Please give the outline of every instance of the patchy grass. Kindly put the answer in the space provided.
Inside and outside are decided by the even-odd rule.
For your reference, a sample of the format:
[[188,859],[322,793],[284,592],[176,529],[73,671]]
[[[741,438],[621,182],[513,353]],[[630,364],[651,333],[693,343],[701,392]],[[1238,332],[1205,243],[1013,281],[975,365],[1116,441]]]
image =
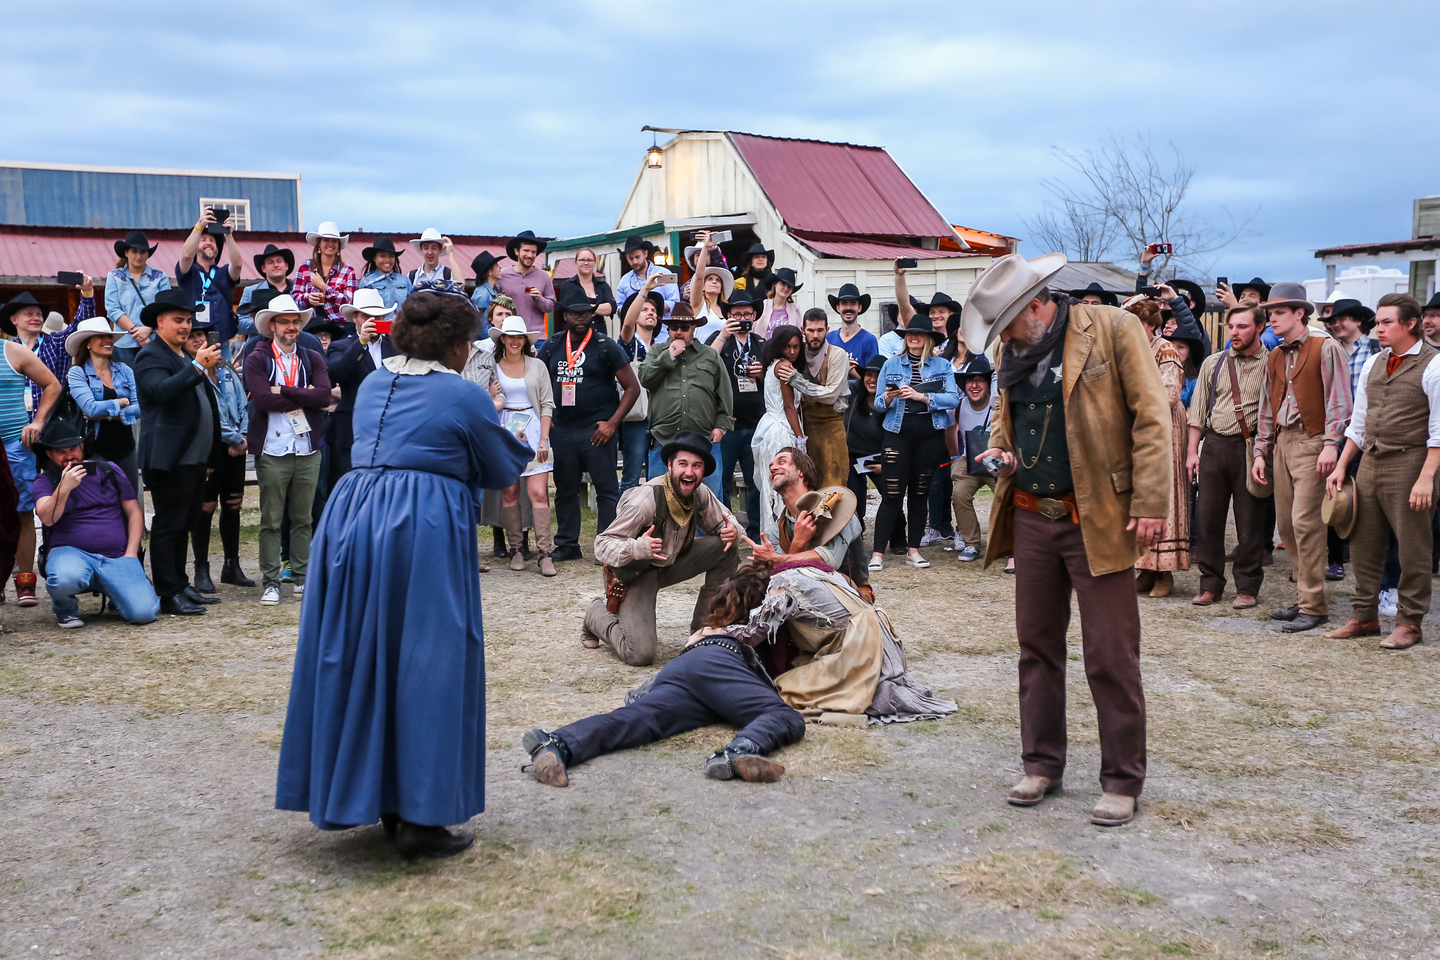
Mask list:
[[1256,960],[1290,955],[1238,946],[1191,933],[1172,932],[1166,935],[1150,930],[1140,934],[1088,925],[1069,934],[1015,943],[967,939],[962,940],[900,937],[881,943],[860,944],[837,939],[792,949],[769,946],[769,954],[782,960],[952,960],[1170,960],[1177,957],[1205,960]]
[[1289,846],[1311,852],[1326,848],[1342,849],[1363,839],[1342,826],[1292,804],[1226,798],[1209,804],[1170,800],[1160,801],[1151,808],[1157,818],[1184,831],[1199,830],[1222,833],[1235,843],[1244,846],[1270,847]]
[[29,752],[28,748],[5,744],[0,744],[0,759],[8,758],[25,754]]
[[1072,858],[1053,850],[1036,850],[1011,853],[996,853],[968,860],[942,873],[946,884],[967,896],[997,904],[1030,911],[1062,905],[1085,907],[1108,906],[1149,906],[1159,901],[1157,896],[1137,887],[1120,886],[1099,879],[1077,867]]
[[774,758],[786,766],[786,777],[813,778],[840,773],[848,773],[889,761],[889,753],[883,730],[824,726],[817,724],[807,724],[805,737],[801,742],[777,752]]

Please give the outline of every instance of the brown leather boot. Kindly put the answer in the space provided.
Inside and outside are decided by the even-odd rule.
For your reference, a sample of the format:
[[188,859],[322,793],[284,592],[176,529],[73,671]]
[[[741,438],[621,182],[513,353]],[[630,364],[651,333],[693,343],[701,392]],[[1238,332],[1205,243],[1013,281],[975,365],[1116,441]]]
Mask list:
[[1380,631],[1380,624],[1378,620],[1362,621],[1352,617],[1346,621],[1344,625],[1337,629],[1323,634],[1328,639],[1350,639],[1356,637],[1378,635]]
[[1118,826],[1129,822],[1133,819],[1138,806],[1137,798],[1106,792],[1092,810],[1091,823],[1103,826]]
[[1136,570],[1136,585],[1137,593],[1147,593],[1153,588],[1156,579],[1156,575],[1155,571],[1147,570]]
[[532,506],[536,544],[540,554],[539,567],[542,575],[548,577],[556,576],[557,572],[551,556],[554,549],[554,541],[551,523],[551,510],[548,504],[544,506]]
[[1381,641],[1380,646],[1387,649],[1406,649],[1422,642],[1422,631],[1418,625],[1408,624],[1397,624],[1394,630],[1385,640]]
[[1012,806],[1035,806],[1042,802],[1046,797],[1063,789],[1063,781],[1039,776],[1027,775],[1012,788],[1007,799]]
[[1157,575],[1153,586],[1149,593],[1150,598],[1162,598],[1168,596],[1171,592],[1173,588],[1173,574],[1169,572],[1162,572]]

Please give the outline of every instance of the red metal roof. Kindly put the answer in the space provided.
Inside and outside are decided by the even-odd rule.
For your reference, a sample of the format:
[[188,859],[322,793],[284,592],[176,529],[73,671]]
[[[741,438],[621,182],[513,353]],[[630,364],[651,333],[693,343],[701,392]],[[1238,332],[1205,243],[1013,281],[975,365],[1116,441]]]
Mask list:
[[849,259],[890,260],[909,257],[919,260],[961,258],[978,256],[982,254],[953,250],[933,250],[867,240],[819,240],[796,236],[795,238],[818,253],[826,256]]
[[[101,281],[116,262],[114,242],[123,236],[124,231],[0,225],[0,277],[52,278],[61,270],[79,270]],[[269,242],[293,251],[297,266],[310,257],[311,247],[304,234],[245,232],[230,241],[239,243],[244,257],[244,279],[259,279],[252,260]],[[361,251],[380,235],[390,235],[403,253],[399,262],[405,272],[420,265],[422,259],[404,242],[420,234],[416,232],[400,234],[351,233],[341,259],[359,271],[364,263]],[[456,256],[466,280],[473,276],[469,263],[484,249],[503,258],[506,238],[452,235]],[[188,231],[176,230],[146,231],[150,244],[159,246],[150,263],[172,275]]]
[[805,140],[784,139],[729,132],[729,137],[782,217],[787,229],[834,233],[920,237],[954,237],[951,227],[883,148]]

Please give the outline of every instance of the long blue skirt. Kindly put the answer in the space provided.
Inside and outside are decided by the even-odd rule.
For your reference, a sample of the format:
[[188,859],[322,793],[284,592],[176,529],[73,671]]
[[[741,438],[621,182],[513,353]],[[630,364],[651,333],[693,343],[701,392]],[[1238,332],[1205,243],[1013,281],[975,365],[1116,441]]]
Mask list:
[[277,809],[305,811],[321,830],[375,823],[383,811],[424,826],[463,823],[484,810],[484,672],[482,618],[474,513],[470,491],[456,479],[413,470],[356,469],[343,476],[331,496],[313,542],[277,780]]

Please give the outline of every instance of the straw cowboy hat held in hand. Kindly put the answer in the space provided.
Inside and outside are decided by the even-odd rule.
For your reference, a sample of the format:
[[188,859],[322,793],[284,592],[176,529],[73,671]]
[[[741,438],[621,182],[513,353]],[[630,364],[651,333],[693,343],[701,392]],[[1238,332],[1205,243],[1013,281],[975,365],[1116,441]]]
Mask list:
[[816,533],[811,539],[812,544],[825,544],[838,535],[856,514],[858,501],[854,493],[845,486],[830,486],[802,494],[796,502],[796,513],[809,513],[816,521]]
[[332,221],[321,222],[317,230],[306,234],[307,242],[313,245],[321,239],[335,239],[339,241],[342,250],[348,244],[349,236],[340,234],[337,224]]
[[[266,309],[256,312],[253,319],[256,329],[260,336],[268,339],[272,337],[271,326],[272,319],[277,316],[291,314],[298,315],[302,325],[307,324],[314,312],[311,308],[301,309],[290,294],[281,294],[272,297]],[[373,290],[369,292],[379,294]]]
[[1343,539],[1348,538],[1353,530],[1357,517],[1357,493],[1355,479],[1347,476],[1343,480],[1338,491],[1334,495],[1327,489],[1321,504],[1321,518],[1324,523],[1335,529],[1337,535]]
[[962,311],[962,337],[968,348],[977,352],[987,349],[1033,298],[1069,262],[1064,253],[1051,253],[1029,260],[1018,254],[1009,254],[998,259],[987,268],[971,287]]

